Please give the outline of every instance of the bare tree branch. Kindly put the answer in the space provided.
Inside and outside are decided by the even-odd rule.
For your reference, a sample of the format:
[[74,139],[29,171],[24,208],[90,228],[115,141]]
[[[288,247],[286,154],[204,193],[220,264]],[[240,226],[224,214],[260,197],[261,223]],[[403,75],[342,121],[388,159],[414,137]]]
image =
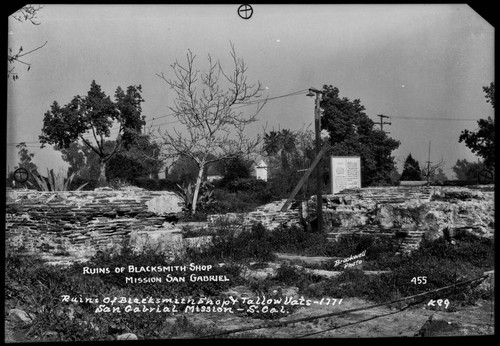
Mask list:
[[[189,50],[186,55],[186,63],[183,65],[177,61],[171,65],[173,72],[173,79],[167,78],[163,73],[157,74],[174,92],[175,96],[174,105],[169,108],[180,124],[185,128],[185,132],[179,132],[175,127],[171,130],[160,134],[168,156],[173,157],[182,155],[194,159],[200,171],[204,170],[207,164],[225,159],[247,154],[254,151],[261,140],[260,136],[252,140],[248,139],[244,133],[247,126],[257,120],[257,116],[267,102],[258,103],[255,111],[245,116],[244,112],[236,112],[232,107],[236,104],[246,102],[260,97],[260,93],[263,89],[260,82],[250,86],[247,80],[247,68],[243,59],[237,57],[233,42],[231,44],[232,74],[227,74],[223,69],[220,61],[214,61],[211,55],[208,55],[208,67],[205,72],[201,72],[195,68],[196,56]],[[202,177],[200,174],[197,181],[193,201],[193,214],[196,210],[196,201]]]
[[[38,12],[44,7],[40,5],[26,5],[19,10],[12,14],[12,18],[20,22],[29,21],[34,25],[40,25],[40,23],[35,21]],[[8,63],[11,64],[20,63],[27,66],[27,70],[29,71],[31,67],[31,64],[20,59],[44,47],[47,43],[47,40],[45,43],[27,52],[23,53],[22,45],[15,54],[10,46],[8,52]],[[7,78],[11,78],[16,81],[19,77],[18,73],[14,72],[16,66],[12,66],[8,71]]]
[[44,7],[40,5],[26,5],[12,15],[13,18],[20,22],[29,21],[33,24],[36,25],[40,25],[40,23],[35,22],[36,17],[38,12]]

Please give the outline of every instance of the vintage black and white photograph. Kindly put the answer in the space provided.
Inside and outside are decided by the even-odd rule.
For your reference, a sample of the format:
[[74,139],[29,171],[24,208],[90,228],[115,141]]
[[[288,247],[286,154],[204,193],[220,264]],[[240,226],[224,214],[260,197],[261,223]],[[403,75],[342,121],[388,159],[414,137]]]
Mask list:
[[343,339],[474,337],[488,338],[494,335],[495,115],[494,25],[469,4],[28,4],[9,11],[7,32],[6,171],[4,250],[5,343],[196,339]]

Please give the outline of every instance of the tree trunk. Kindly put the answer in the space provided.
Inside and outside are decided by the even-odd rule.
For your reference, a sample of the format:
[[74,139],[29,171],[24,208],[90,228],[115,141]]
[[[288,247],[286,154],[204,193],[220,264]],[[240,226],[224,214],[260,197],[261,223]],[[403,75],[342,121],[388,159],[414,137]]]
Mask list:
[[106,162],[102,160],[100,160],[100,173],[98,181],[98,185],[99,187],[103,187],[106,186],[107,181],[106,176]]
[[192,210],[191,214],[194,215],[196,211],[197,203],[199,192],[203,177],[204,167],[205,166],[203,163],[200,167],[199,172],[197,178],[195,189],[193,197],[192,206]]

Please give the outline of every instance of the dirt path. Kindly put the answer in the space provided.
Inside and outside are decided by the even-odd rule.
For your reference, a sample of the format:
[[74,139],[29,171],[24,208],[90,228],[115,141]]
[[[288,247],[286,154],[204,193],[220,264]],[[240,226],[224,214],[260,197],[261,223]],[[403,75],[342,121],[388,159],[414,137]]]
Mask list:
[[[494,335],[494,321],[491,302],[480,301],[475,306],[464,308],[454,312],[428,310],[424,307],[405,310],[401,312],[394,308],[380,307],[356,312],[341,316],[336,316],[305,322],[300,322],[281,327],[266,328],[232,334],[228,337],[263,338],[366,338],[389,337],[415,337],[432,315],[432,322],[427,327],[423,336],[453,336]],[[227,330],[239,329],[264,324],[264,320],[230,314],[214,313],[208,314],[198,313],[186,315],[192,322]],[[345,298],[340,305],[331,307],[314,304],[308,307],[301,308],[279,321],[286,321],[364,307],[374,304],[358,298]],[[14,330],[11,322],[5,321],[5,343],[11,343],[28,342],[22,332]],[[388,315],[360,323],[356,322],[381,315]],[[348,324],[349,325],[337,329],[327,330]]]
[[[428,310],[423,307],[405,310],[397,313],[398,309],[391,309],[387,307],[380,307],[356,312],[341,316],[337,316],[311,321],[294,323],[283,327],[261,329],[233,334],[229,337],[237,337],[256,338],[260,337],[271,338],[295,338],[299,337],[318,338],[362,338],[385,337],[414,337],[432,316],[433,323],[438,327],[428,329],[433,331],[432,336],[434,336],[494,335],[494,321],[491,314],[491,306],[489,302],[482,302],[476,306],[463,309],[453,312]],[[218,314],[198,314],[189,316],[195,322],[214,326],[226,330],[236,329],[259,325],[265,322],[264,320]],[[357,298],[346,298],[340,306],[332,307],[313,305],[302,308],[282,320],[295,320],[301,318],[364,307],[374,304]],[[381,315],[388,315],[360,323],[356,322]],[[347,324],[351,325],[328,331],[326,330]],[[427,332],[425,336],[431,336]]]

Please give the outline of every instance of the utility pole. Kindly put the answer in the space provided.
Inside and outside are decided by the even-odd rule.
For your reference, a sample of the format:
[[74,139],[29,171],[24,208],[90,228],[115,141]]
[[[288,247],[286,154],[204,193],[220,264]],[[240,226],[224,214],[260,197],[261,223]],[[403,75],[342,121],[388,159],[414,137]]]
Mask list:
[[[391,123],[389,122],[385,122],[384,123],[383,118],[391,118],[388,116],[384,115],[380,114],[382,115],[378,115],[376,116],[380,117],[380,130],[384,132],[383,130],[383,126],[384,124],[391,125]],[[385,132],[387,134],[391,132]]]
[[427,186],[431,185],[430,184],[430,165],[432,162],[430,160],[430,154],[431,142],[429,141],[428,157],[427,164]]
[[[314,88],[310,88],[307,96],[316,96],[315,103],[315,129],[316,149],[316,153],[318,157],[321,151],[320,124],[321,117],[320,102],[320,95],[325,93]],[[317,229],[318,233],[322,232],[323,217],[322,216],[322,205],[321,178],[321,171],[320,164],[316,165],[317,201]]]

